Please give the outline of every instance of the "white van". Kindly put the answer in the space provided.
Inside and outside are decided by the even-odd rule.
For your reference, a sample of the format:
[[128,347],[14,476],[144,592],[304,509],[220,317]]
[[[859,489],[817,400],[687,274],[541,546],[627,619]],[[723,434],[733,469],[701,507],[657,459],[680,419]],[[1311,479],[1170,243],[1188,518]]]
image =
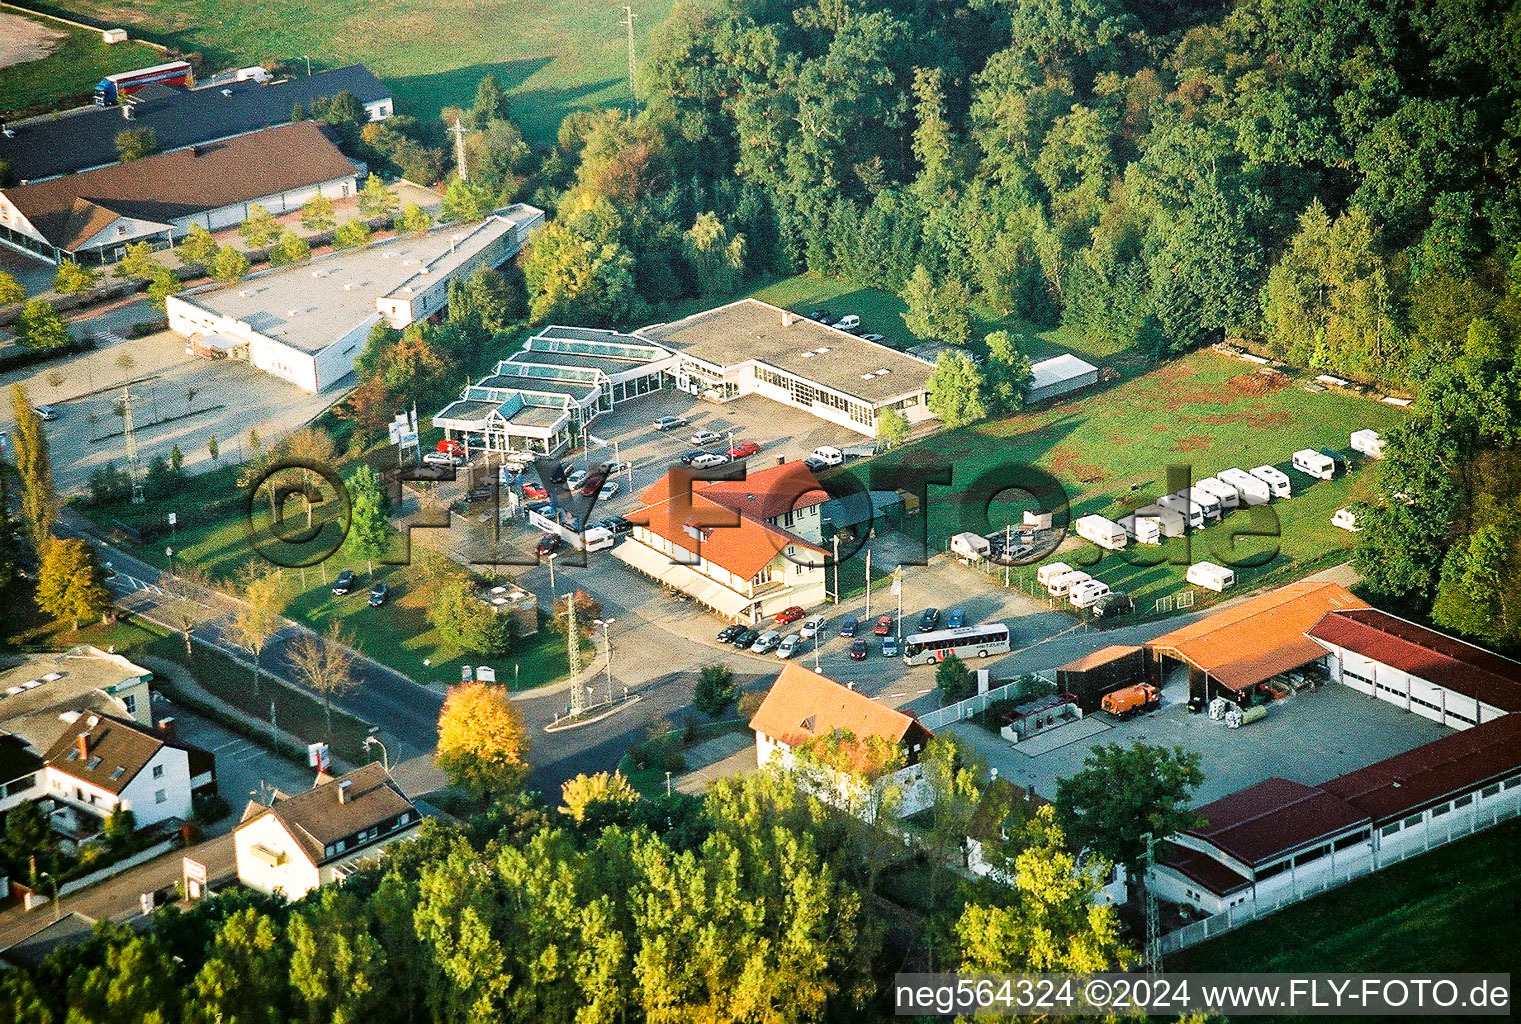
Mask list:
[[1206,519],[1215,520],[1221,519],[1224,511],[1220,499],[1213,494],[1195,485],[1176,493],[1181,498],[1185,498],[1198,505]]
[[859,315],[853,314],[847,314],[831,325],[837,329],[848,333],[852,333],[859,330],[861,326],[861,319]]
[[1236,578],[1233,570],[1210,562],[1201,562],[1190,565],[1186,575],[1187,582],[1219,592],[1235,586]]
[[614,546],[616,539],[615,535],[605,527],[593,527],[583,532],[584,551],[593,552],[607,549]]
[[1295,469],[1305,474],[1319,479],[1328,480],[1334,478],[1336,465],[1335,460],[1321,452],[1311,449],[1302,449],[1293,453],[1292,464]]
[[1337,510],[1331,518],[1332,525],[1350,532],[1359,532],[1362,528],[1357,519],[1355,512],[1350,507],[1344,507]]
[[1216,477],[1224,483],[1228,484],[1237,490],[1242,501],[1249,506],[1267,504],[1270,500],[1272,493],[1267,482],[1237,468],[1233,467],[1219,472]]
[[1174,494],[1167,494],[1158,498],[1155,504],[1162,508],[1173,512],[1184,518],[1190,528],[1199,529],[1204,526],[1204,513],[1202,507],[1187,498]]
[[1056,578],[1072,571],[1072,567],[1064,562],[1055,562],[1039,567],[1037,574],[1037,579],[1040,586],[1047,587]]
[[1091,574],[1078,570],[1073,570],[1056,577],[1047,586],[1048,594],[1053,598],[1064,598],[1068,596],[1072,586],[1092,579]]
[[1224,510],[1231,510],[1239,507],[1241,501],[1240,492],[1232,485],[1217,477],[1207,477],[1198,481],[1196,486],[1217,498]]
[[1284,473],[1272,466],[1262,465],[1249,470],[1250,475],[1267,484],[1273,498],[1288,498],[1292,496],[1292,488],[1290,478]]
[[1069,589],[1069,601],[1075,608],[1082,609],[1092,607],[1097,604],[1099,600],[1110,593],[1111,588],[1105,582],[1090,579],[1076,584]]
[[810,457],[818,460],[828,466],[836,466],[842,464],[844,460],[844,454],[842,450],[833,446],[823,445],[813,450]]

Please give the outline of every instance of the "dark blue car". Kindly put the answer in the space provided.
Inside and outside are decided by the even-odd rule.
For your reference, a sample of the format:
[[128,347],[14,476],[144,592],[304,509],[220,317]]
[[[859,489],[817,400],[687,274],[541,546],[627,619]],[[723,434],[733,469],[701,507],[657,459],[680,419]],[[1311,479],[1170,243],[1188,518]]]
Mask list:
[[843,637],[852,638],[856,636],[859,628],[859,621],[857,617],[853,616],[849,616],[844,619],[839,630],[839,636]]

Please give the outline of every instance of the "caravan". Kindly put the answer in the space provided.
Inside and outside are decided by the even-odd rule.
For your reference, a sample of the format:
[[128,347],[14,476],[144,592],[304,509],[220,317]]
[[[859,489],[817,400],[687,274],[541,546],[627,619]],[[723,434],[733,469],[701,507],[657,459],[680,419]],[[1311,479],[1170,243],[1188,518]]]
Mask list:
[[1076,533],[1081,537],[1101,547],[1111,550],[1121,550],[1127,545],[1127,531],[1118,524],[1102,516],[1096,515],[1087,515],[1078,519],[1075,525]]
[[1292,496],[1292,490],[1290,478],[1275,467],[1267,465],[1262,465],[1249,470],[1250,475],[1267,484],[1273,498],[1288,498]]
[[1111,589],[1108,584],[1097,580],[1089,579],[1073,585],[1069,590],[1069,601],[1075,608],[1082,609],[1093,607],[1104,597],[1108,595]]
[[1234,570],[1206,561],[1192,564],[1186,572],[1186,582],[1220,592],[1236,585]]
[[1037,580],[1040,586],[1048,587],[1053,580],[1060,576],[1072,571],[1072,567],[1064,562],[1055,562],[1042,566],[1037,572]]
[[1187,498],[1174,494],[1168,494],[1157,498],[1156,505],[1168,510],[1185,519],[1189,529],[1202,529],[1204,525],[1204,513],[1202,507]]
[[1176,493],[1180,498],[1184,498],[1199,506],[1206,520],[1213,520],[1217,521],[1222,518],[1224,510],[1219,498],[1199,486],[1195,485]]
[[1056,577],[1047,584],[1047,590],[1050,597],[1055,598],[1066,598],[1074,585],[1093,579],[1091,575],[1079,570],[1073,570]]
[[1337,462],[1334,458],[1322,452],[1311,449],[1302,449],[1293,453],[1292,460],[1293,468],[1311,477],[1326,480],[1333,479],[1336,473]]
[[1217,477],[1207,477],[1198,481],[1196,487],[1212,495],[1218,499],[1223,510],[1228,511],[1239,507],[1241,500],[1240,492],[1232,485]]
[[1358,532],[1362,529],[1355,512],[1351,507],[1344,507],[1337,510],[1331,518],[1332,525],[1350,532]]
[[1240,500],[1249,506],[1267,504],[1273,495],[1267,482],[1237,468],[1233,467],[1216,474],[1218,479],[1236,489],[1240,496]]
[[1186,530],[1186,522],[1183,514],[1176,510],[1155,504],[1138,508],[1135,513],[1137,521],[1150,520],[1157,524],[1164,538],[1183,536]]
[[1374,459],[1382,459],[1384,452],[1384,440],[1377,431],[1368,429],[1351,432],[1349,437],[1350,447],[1355,451]]
[[1157,545],[1163,543],[1161,522],[1156,518],[1143,516],[1134,513],[1118,519],[1118,525],[1125,530],[1128,538],[1142,544]]
[[952,537],[950,544],[950,549],[953,554],[967,562],[974,562],[991,557],[991,542],[985,537],[972,532],[961,532]]

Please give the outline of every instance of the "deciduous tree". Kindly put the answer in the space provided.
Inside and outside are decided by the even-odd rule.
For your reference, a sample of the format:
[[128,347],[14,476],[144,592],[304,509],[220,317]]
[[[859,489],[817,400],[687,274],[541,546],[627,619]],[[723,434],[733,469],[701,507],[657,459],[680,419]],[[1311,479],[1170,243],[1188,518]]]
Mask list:
[[1087,848],[1112,862],[1138,867],[1145,848],[1142,836],[1149,831],[1158,841],[1197,824],[1197,815],[1189,809],[1193,791],[1204,779],[1198,754],[1179,747],[1167,748],[1137,742],[1126,748],[1112,742],[1091,749],[1080,772],[1070,778],[1059,779],[1055,810],[1066,836],[1076,849]]
[[53,289],[60,294],[78,294],[89,290],[97,284],[100,276],[98,271],[87,268],[72,259],[64,259],[59,264],[54,278]]
[[57,619],[70,619],[77,630],[83,620],[102,617],[111,607],[111,599],[92,548],[83,540],[48,538],[41,548],[41,559],[35,597],[39,608]]
[[470,683],[452,687],[443,705],[439,721],[438,765],[453,781],[483,799],[516,788],[527,774],[529,739],[520,714],[504,687],[481,683]]

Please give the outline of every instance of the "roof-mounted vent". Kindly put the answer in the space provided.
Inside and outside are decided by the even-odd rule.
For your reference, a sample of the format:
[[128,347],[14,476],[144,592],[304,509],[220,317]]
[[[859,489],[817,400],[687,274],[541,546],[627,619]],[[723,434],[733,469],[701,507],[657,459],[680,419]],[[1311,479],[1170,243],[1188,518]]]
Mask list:
[[229,88],[224,88],[220,90],[220,94],[225,97],[231,98],[234,94],[233,90]]

